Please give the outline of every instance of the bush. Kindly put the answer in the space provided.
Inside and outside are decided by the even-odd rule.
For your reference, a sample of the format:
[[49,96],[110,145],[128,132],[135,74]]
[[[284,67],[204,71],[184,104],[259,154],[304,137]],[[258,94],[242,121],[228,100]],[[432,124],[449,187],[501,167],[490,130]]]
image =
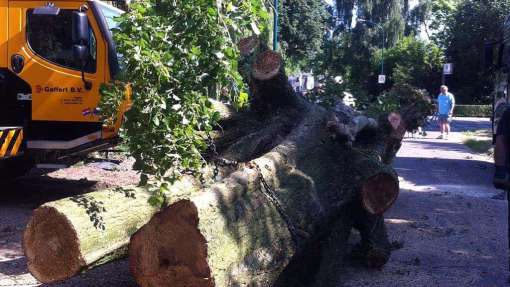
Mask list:
[[[419,127],[424,125],[425,121],[415,121],[414,118],[425,118],[433,113],[433,106],[429,95],[426,90],[420,89],[411,85],[403,84],[397,84],[392,87],[392,89],[379,96],[375,102],[373,101],[358,102],[358,109],[364,110],[365,114],[373,118],[378,118],[393,112],[398,112],[402,114],[403,118],[409,120],[407,128],[409,130],[415,130]],[[415,116],[417,115],[424,115],[423,117]]]
[[490,105],[456,105],[455,108],[454,112],[454,116],[459,117],[491,117],[492,115],[492,106]]

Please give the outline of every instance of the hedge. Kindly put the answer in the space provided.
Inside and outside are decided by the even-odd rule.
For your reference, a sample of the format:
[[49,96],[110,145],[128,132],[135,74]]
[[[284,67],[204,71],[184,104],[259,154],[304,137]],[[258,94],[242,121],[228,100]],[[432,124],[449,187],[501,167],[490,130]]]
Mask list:
[[455,108],[454,112],[454,116],[459,117],[491,117],[492,115],[492,106],[490,105],[456,105]]

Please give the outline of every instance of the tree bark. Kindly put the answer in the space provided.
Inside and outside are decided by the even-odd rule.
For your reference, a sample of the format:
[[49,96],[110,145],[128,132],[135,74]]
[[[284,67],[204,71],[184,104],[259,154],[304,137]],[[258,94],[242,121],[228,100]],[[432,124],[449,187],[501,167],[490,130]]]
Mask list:
[[[362,235],[363,255],[369,267],[379,268],[389,259],[390,247],[382,215],[396,200],[399,190],[398,178],[394,170],[383,162],[383,155],[388,154],[388,141],[401,125],[393,127],[387,118],[377,121],[360,116],[344,107],[345,111],[340,113],[310,104],[304,99],[296,96],[289,87],[280,57],[269,51],[264,51],[255,56],[244,53],[251,61],[251,73],[243,72],[250,89],[254,110],[240,117],[250,122],[240,121],[229,126],[237,132],[226,145],[219,139],[214,159],[233,163],[235,171],[202,193],[173,203],[157,215],[133,236],[129,247],[130,269],[140,286],[271,286],[277,281],[293,256],[305,253],[312,242],[328,235],[332,224],[344,225],[348,231],[353,227],[359,229]],[[362,144],[368,140],[361,137],[373,137],[374,142]],[[244,58],[244,69],[248,66]]]

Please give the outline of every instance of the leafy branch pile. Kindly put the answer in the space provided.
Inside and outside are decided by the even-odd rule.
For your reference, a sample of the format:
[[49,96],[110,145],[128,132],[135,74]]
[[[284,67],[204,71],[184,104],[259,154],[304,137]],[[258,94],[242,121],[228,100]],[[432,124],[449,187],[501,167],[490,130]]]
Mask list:
[[[154,178],[161,193],[166,186],[165,182],[173,182],[183,174],[195,172],[205,164],[201,154],[207,147],[207,135],[212,129],[218,119],[219,115],[213,111],[209,98],[222,98],[230,100],[239,108],[247,103],[247,95],[243,81],[237,70],[237,42],[241,37],[251,34],[267,33],[267,24],[269,15],[262,0],[187,1],[149,0],[133,4],[130,11],[118,19],[119,27],[114,33],[118,51],[122,55],[121,64],[125,72],[120,78],[120,82],[132,84],[133,91],[133,108],[128,112],[125,127],[125,135],[131,154],[137,159],[134,168],[142,173],[142,185],[147,184],[150,176]],[[99,108],[103,111],[116,111],[112,107],[122,99],[121,89],[109,88],[103,90],[103,98]],[[106,118],[112,115],[102,114]]]

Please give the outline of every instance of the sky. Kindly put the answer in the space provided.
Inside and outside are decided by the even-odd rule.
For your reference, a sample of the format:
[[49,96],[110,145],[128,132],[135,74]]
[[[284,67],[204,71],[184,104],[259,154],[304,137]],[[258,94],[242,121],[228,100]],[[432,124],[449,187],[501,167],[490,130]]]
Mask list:
[[[419,1],[420,0],[411,0],[410,3],[411,8],[417,5]],[[333,5],[334,1],[335,0],[326,0],[324,1],[330,5]]]

